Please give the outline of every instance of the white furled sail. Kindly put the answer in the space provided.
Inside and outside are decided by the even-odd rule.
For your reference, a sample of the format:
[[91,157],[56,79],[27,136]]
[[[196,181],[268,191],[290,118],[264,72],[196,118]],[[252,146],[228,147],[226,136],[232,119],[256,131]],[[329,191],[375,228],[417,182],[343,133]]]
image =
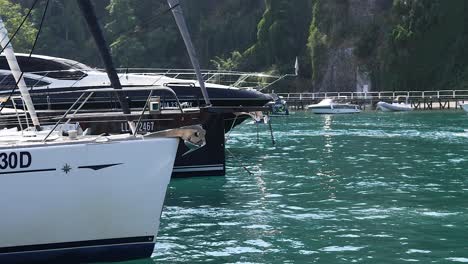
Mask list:
[[183,39],[193,66],[197,76],[198,81],[200,85],[205,102],[207,106],[211,106],[211,103],[205,85],[202,75],[198,59],[192,42],[190,37],[186,23],[184,18],[183,13],[178,0],[167,0],[170,7],[174,16],[175,20]]
[[33,123],[37,130],[40,128],[40,124],[36,114],[34,105],[33,104],[28,90],[18,63],[14,53],[14,51],[9,39],[7,30],[5,26],[1,17],[0,18],[0,44],[4,49],[4,53],[12,73],[18,85],[20,92],[25,103],[28,111],[31,117]]

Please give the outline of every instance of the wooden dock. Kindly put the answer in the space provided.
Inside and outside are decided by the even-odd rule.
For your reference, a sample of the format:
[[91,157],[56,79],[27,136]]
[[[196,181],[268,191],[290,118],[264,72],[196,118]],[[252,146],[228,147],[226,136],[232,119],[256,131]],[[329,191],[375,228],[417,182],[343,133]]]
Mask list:
[[307,93],[278,93],[278,95],[283,97],[287,102],[290,108],[295,109],[305,109],[307,105],[314,104],[326,98],[338,98],[342,101],[360,105],[364,109],[368,108],[375,109],[376,104],[380,101],[388,102],[390,103],[399,98],[399,102],[405,102],[407,97],[409,102],[415,109],[424,110],[459,109],[461,103],[468,102],[468,90],[441,90],[439,91],[405,91],[383,92],[369,92],[365,93],[361,92],[329,92]]

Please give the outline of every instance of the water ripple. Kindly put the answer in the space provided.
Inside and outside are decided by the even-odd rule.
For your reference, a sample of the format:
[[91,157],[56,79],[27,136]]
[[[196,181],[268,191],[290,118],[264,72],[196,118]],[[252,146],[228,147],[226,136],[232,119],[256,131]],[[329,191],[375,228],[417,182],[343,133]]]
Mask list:
[[[468,118],[459,112],[416,112],[407,114],[367,113],[351,116],[318,116],[307,113],[298,113],[273,122],[276,145],[272,145],[268,128],[259,126],[259,141],[255,126],[244,124],[233,131],[226,146],[235,157],[228,155],[227,173],[225,177],[196,178],[171,181],[153,259],[158,263],[398,263],[406,262],[467,263],[466,223],[468,191],[466,172],[468,165]],[[249,175],[244,168],[248,168],[255,175]]]

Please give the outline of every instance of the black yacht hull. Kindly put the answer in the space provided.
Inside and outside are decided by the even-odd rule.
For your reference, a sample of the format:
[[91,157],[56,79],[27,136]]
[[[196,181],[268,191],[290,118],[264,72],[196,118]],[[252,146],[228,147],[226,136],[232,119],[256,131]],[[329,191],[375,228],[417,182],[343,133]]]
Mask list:
[[[140,117],[140,112],[136,111],[129,117],[137,126],[139,133],[151,133],[179,127],[195,125],[201,125],[206,131],[206,145],[203,147],[191,152],[183,142],[179,143],[172,176],[177,177],[210,176],[225,176],[224,119],[223,114],[202,110],[194,112],[181,114],[179,111],[163,111],[158,114],[146,114]],[[104,134],[118,134],[131,133],[126,117],[119,112],[101,112],[89,111],[71,118],[69,124],[78,124],[82,130],[87,130],[87,134],[97,135]],[[56,124],[63,112],[61,111],[39,110],[37,113],[42,126],[51,126]],[[26,121],[22,118],[18,121],[17,117],[12,115],[4,115],[0,117],[0,127],[9,128],[16,126],[26,128]]]
[[[31,96],[37,109],[66,110],[75,102],[80,94],[74,91],[83,90],[105,88],[110,88],[105,86],[89,86],[87,87],[51,88],[52,89],[44,88],[39,89],[35,88],[30,90]],[[263,106],[272,100],[270,96],[251,89],[207,88],[211,102],[213,106],[228,107],[247,106],[245,107],[256,106]],[[168,85],[176,94],[181,104],[187,107],[199,107],[203,105],[204,101],[201,93],[198,88],[189,86],[172,86]],[[93,96],[87,104],[86,108],[103,109],[120,109],[120,104],[117,99],[116,93],[112,92],[100,93]],[[147,86],[126,86],[128,89],[123,92],[126,96],[131,108],[142,107],[148,98],[149,91],[130,91],[131,88],[149,87]],[[164,102],[163,107],[178,107],[173,95],[166,91],[154,91],[153,96],[160,96],[162,101]],[[0,89],[0,96],[5,97],[12,91]],[[16,91],[15,95],[19,95]]]
[[[253,90],[247,90],[219,88],[208,88],[213,107],[189,114],[180,112],[179,105],[173,94],[166,91],[153,91],[151,96],[160,98],[163,111],[159,114],[144,115],[138,127],[142,133],[159,131],[172,128],[197,124],[201,124],[206,131],[206,146],[196,151],[188,153],[188,148],[180,143],[173,172],[173,177],[212,176],[224,176],[225,172],[224,134],[248,118],[247,112],[265,110],[264,105],[271,100],[269,96]],[[57,116],[61,115],[75,103],[81,94],[78,90],[106,88],[109,87],[71,87],[73,88],[36,89],[31,90],[33,100],[42,124],[55,124]],[[77,121],[83,129],[90,129],[92,134],[111,133],[129,133],[130,129],[125,117],[120,114],[109,120],[105,120],[97,115],[90,115],[86,117],[76,117],[71,120],[72,124]],[[79,112],[102,112],[111,113],[120,111],[120,105],[114,92],[100,92],[89,98],[88,102],[81,108]],[[174,90],[181,105],[188,110],[199,109],[204,102],[202,95],[198,88],[194,87],[176,85],[168,86]],[[137,121],[141,112],[147,101],[150,94],[149,90],[137,90],[131,91],[131,87],[124,87],[128,88],[125,92],[129,105],[135,114],[132,118]],[[0,125],[4,127],[10,126],[17,120],[10,120]],[[23,105],[21,101],[15,100],[16,107],[22,109]],[[0,94],[3,98],[7,96],[7,91],[3,90]],[[5,107],[13,107],[10,101]]]

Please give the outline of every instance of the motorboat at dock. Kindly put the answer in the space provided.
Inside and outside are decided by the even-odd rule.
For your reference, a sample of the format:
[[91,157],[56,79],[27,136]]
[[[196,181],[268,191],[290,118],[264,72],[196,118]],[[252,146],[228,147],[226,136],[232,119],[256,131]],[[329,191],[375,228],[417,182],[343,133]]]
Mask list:
[[345,114],[360,113],[361,111],[358,105],[351,104],[347,103],[339,103],[334,100],[336,99],[330,98],[326,98],[321,101],[317,104],[312,104],[307,107],[310,112],[317,114]]
[[461,104],[462,109],[466,112],[468,112],[468,103],[465,103]]
[[[29,58],[29,54],[16,53],[20,67],[24,73],[26,83],[31,90],[31,94],[58,91],[66,92],[78,89],[90,89],[107,88],[111,85],[107,73],[73,60],[48,56],[34,55]],[[203,97],[198,81],[191,79],[182,79],[193,77],[193,72],[179,70],[143,69],[122,69],[118,76],[122,87],[133,88],[153,86],[168,87],[174,90],[182,104],[186,107],[201,107],[203,103]],[[213,107],[262,107],[273,99],[272,97],[251,88],[242,88],[207,82],[206,87]],[[68,106],[63,103],[75,101],[65,94],[57,94],[52,97],[40,96],[34,96],[34,102],[38,109],[62,109]],[[15,83],[3,54],[0,58],[0,96],[9,94]],[[89,103],[96,108],[118,108],[118,103],[114,95],[101,94]],[[145,104],[146,94],[135,92],[128,99],[130,107],[141,107]],[[168,97],[162,107],[178,107],[176,102]],[[212,72],[213,75],[222,73]],[[59,105],[57,101],[63,102]]]
[[271,108],[269,112],[269,115],[272,116],[288,116],[289,114],[289,110],[288,105],[286,101],[282,96],[277,96],[279,95],[273,93],[271,94],[270,94],[273,99],[273,101],[269,102],[267,105]]
[[389,103],[381,101],[377,103],[377,110],[380,110],[386,112],[400,112],[411,111],[414,109],[411,104],[408,103],[408,97],[404,97],[406,98],[405,102],[399,102],[400,97],[398,97],[391,103]]

